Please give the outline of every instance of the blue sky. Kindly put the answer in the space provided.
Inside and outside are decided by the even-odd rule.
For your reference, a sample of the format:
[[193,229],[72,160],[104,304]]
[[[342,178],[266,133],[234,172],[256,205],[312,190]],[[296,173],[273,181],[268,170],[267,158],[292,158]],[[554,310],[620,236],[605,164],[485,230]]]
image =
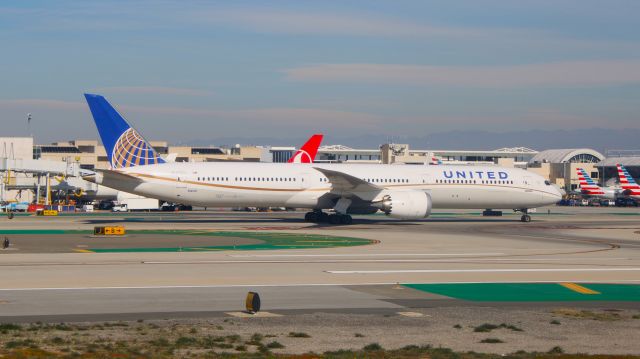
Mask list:
[[640,129],[640,28],[636,17],[640,10],[639,1],[364,1],[235,1],[104,1],[96,2],[66,1],[3,1],[0,5],[0,117],[4,135],[27,135],[26,113],[33,113],[33,132],[39,142],[97,137],[82,92],[103,93],[146,137],[178,143],[221,137],[289,137],[297,139],[318,131],[331,135],[389,134],[395,136],[417,136],[452,130],[479,130],[500,131],[604,127]]

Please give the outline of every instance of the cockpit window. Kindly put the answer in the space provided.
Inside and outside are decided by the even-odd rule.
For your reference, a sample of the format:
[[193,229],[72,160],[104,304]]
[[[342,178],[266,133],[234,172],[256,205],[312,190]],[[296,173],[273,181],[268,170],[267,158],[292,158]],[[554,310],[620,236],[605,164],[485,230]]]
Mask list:
[[549,180],[546,180],[544,181],[545,185],[550,186],[551,184]]

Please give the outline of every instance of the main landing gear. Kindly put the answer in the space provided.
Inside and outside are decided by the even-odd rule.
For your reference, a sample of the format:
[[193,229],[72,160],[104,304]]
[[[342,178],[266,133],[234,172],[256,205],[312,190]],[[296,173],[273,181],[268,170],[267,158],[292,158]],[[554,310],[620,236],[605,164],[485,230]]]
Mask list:
[[309,222],[318,223],[328,223],[338,225],[338,224],[345,225],[352,224],[352,216],[345,214],[337,214],[339,213],[332,214],[328,214],[320,210],[313,210],[315,211],[305,213],[305,221]]
[[520,220],[523,222],[527,223],[531,221],[531,218],[529,214],[528,213],[528,209],[521,209],[517,211],[519,211],[523,213]]

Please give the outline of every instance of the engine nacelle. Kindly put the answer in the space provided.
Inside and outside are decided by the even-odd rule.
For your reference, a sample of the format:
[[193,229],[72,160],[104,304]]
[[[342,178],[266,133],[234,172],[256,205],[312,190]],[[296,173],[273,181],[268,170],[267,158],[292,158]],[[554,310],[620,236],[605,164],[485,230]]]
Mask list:
[[381,200],[375,203],[376,207],[382,210],[387,215],[394,218],[405,219],[409,220],[426,218],[431,214],[432,204],[431,196],[427,193],[423,191],[413,190],[408,191],[391,191],[384,193]]

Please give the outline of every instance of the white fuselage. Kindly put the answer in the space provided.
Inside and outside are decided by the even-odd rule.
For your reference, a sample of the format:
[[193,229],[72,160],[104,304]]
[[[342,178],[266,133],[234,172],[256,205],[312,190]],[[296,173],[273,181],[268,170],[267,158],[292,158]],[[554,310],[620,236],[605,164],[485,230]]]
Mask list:
[[433,208],[467,209],[476,208],[519,209],[530,208],[556,203],[561,197],[560,191],[538,175],[522,169],[487,166],[446,166],[335,164],[225,163],[168,163],[133,167],[117,170],[122,173],[138,178],[138,183],[132,186],[128,181],[113,181],[102,184],[144,196],[173,202],[212,207],[244,206],[300,207],[322,209],[333,208],[336,198],[343,196],[355,197],[363,203],[369,203],[380,196],[380,191],[353,192],[346,194],[337,192],[330,181],[314,167],[339,171],[382,188],[382,192],[409,191],[413,190],[426,192],[431,196]]
[[622,189],[615,187],[602,187],[599,189],[603,192],[600,194],[590,194],[588,193],[584,194],[583,192],[583,196],[590,198],[602,199],[609,200],[614,200],[621,196]]

